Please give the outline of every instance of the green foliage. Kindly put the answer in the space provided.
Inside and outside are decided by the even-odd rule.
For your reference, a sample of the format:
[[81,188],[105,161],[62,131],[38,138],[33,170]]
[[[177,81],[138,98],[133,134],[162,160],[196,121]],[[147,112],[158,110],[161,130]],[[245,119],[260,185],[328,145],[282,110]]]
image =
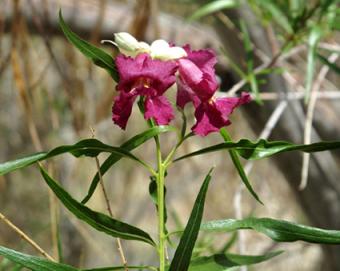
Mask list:
[[[155,126],[135,136],[123,143],[120,147],[121,148],[127,151],[130,151],[136,148],[155,136],[165,132],[173,131],[176,129],[171,126]],[[100,173],[101,171],[102,176],[116,163],[124,156],[116,153],[112,153],[103,163],[100,168]],[[100,180],[97,172],[92,181],[88,193],[82,201],[83,205],[90,199],[94,192]]]
[[190,263],[191,257],[198,234],[203,214],[205,199],[208,188],[209,183],[211,179],[211,173],[213,169],[211,169],[207,175],[202,185],[195,202],[189,219],[179,243],[169,269],[169,271],[187,271]]
[[256,160],[272,156],[272,155],[281,153],[285,152],[296,151],[300,151],[309,153],[330,150],[340,148],[340,141],[327,141],[304,145],[305,144],[293,144],[288,142],[282,141],[269,141],[261,139],[257,142],[253,142],[246,139],[242,139],[238,142],[228,142],[222,143],[205,148],[185,155],[174,160],[178,161],[186,158],[204,154],[206,153],[218,151],[228,149],[228,150],[232,149],[236,150],[239,155],[246,159],[251,160]]
[[39,161],[45,160],[61,154],[70,153],[76,157],[85,156],[95,157],[102,152],[107,152],[115,154],[121,157],[127,157],[131,159],[139,162],[145,166],[145,163],[125,149],[120,147],[115,147],[107,145],[95,139],[84,139],[72,145],[65,145],[55,148],[48,152],[43,152],[37,153],[15,160],[7,162],[0,164],[0,176],[10,172],[21,168],[26,167]]
[[71,43],[82,53],[87,57],[91,59],[94,64],[106,70],[116,82],[120,79],[113,59],[111,56],[101,49],[96,47],[82,39],[73,32],[67,25],[64,21],[61,10],[59,12],[59,24],[64,34]]
[[205,16],[212,14],[212,13],[220,11],[224,9],[234,8],[238,6],[238,1],[232,0],[214,0],[201,7],[195,12],[193,14],[189,19],[190,20],[197,20]]
[[298,224],[282,220],[277,220],[269,218],[248,218],[240,220],[232,219],[209,221],[201,224],[201,230],[211,232],[228,232],[243,229],[251,229],[266,235],[277,242],[285,242],[304,241],[312,243],[333,244],[340,244],[340,231],[332,230],[327,230]]
[[75,268],[68,265],[53,262],[46,259],[41,258],[21,253],[14,250],[10,249],[0,246],[0,255],[33,271],[79,271],[81,270]]
[[322,31],[320,27],[319,26],[315,26],[311,31],[309,36],[308,43],[308,47],[307,68],[306,80],[305,93],[305,101],[307,102],[309,99],[313,81],[314,76],[315,62],[316,55],[317,45],[322,36]]
[[282,253],[282,251],[278,251],[276,252],[271,252],[267,254],[261,255],[252,256],[248,255],[226,254],[218,254],[210,256],[202,257],[197,258],[192,261],[189,268],[189,271],[218,271],[235,270],[235,267],[238,267],[248,265],[252,265],[266,261]]
[[136,240],[141,241],[156,246],[149,234],[145,232],[140,229],[125,223],[112,218],[104,214],[94,211],[73,199],[65,190],[54,181],[42,167],[40,167],[41,174],[48,185],[57,197],[69,211],[73,213],[77,217],[85,222],[97,230],[105,233],[114,237],[117,237],[128,240]]
[[[232,149],[231,149],[227,151],[229,152],[229,153],[233,163],[242,181],[245,185],[248,190],[259,203],[263,204],[263,203],[259,198],[259,197],[254,190],[251,185],[249,180],[239,159],[239,155],[236,150]],[[221,136],[222,136],[225,141],[226,142],[231,141],[231,139],[226,129],[224,128],[223,127],[220,131]]]

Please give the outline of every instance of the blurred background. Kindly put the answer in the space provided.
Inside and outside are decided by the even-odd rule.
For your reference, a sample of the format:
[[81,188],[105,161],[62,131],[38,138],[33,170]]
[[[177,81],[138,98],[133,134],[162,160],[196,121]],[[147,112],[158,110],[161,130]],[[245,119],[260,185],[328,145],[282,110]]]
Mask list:
[[[235,111],[232,117],[233,124],[227,128],[235,141],[241,138],[257,139],[288,140],[298,144],[326,140],[339,140],[340,131],[339,28],[340,24],[338,1],[266,0],[233,1],[153,0],[117,1],[111,0],[0,0],[0,162],[63,144],[71,144],[83,138],[92,137],[91,126],[95,131],[95,137],[108,144],[117,145],[147,128],[136,108],[125,132],[114,126],[111,120],[112,99],[116,95],[114,82],[105,71],[92,64],[67,41],[58,26],[58,12],[61,8],[65,20],[72,30],[84,39],[114,54],[113,47],[99,44],[102,39],[112,40],[115,32],[129,32],[139,39],[149,42],[161,37],[178,45],[190,44],[195,49],[211,47],[218,53],[219,62],[216,68],[221,84],[219,96],[234,95],[240,91],[250,91],[257,101]],[[204,219],[241,218],[251,216],[285,219],[324,228],[340,230],[340,151],[304,155],[293,153],[251,163],[244,163],[253,187],[266,205],[259,205],[246,191],[226,152],[189,159],[174,165],[169,171],[167,182],[167,201],[169,216],[169,228],[176,231],[185,225],[202,181],[211,166],[216,165],[206,204]],[[120,261],[114,240],[92,229],[72,216],[49,192],[36,167],[32,166],[0,177],[0,212],[56,258],[60,257],[56,235],[59,231],[64,262],[82,268],[119,265]],[[210,252],[223,251],[246,254],[262,254],[274,249],[285,249],[285,253],[268,262],[247,268],[253,270],[297,270],[340,270],[340,246],[325,246],[303,243],[277,244],[259,234],[245,231],[238,234],[200,235],[196,254],[204,244]],[[149,178],[147,172],[130,161],[122,160],[104,176],[113,212],[118,219],[136,225],[156,236],[157,224],[154,207],[148,195]],[[88,158],[76,159],[67,154],[54,159],[48,166],[54,177],[77,199],[82,200],[96,171],[96,160]],[[151,248],[137,242],[122,241],[129,264],[150,264],[158,262]],[[37,253],[0,219],[0,245],[28,253]],[[181,154],[222,141],[217,134],[204,138],[194,137],[182,146]],[[150,141],[135,151],[136,155],[153,162],[155,154],[154,143]],[[106,213],[105,201],[99,188],[88,204],[92,208]],[[161,136],[165,154],[175,143],[175,135],[165,134]],[[12,270],[12,264],[0,257],[0,270]],[[193,124],[192,108],[188,108],[189,123]],[[105,155],[99,155],[100,162],[105,159]],[[180,119],[173,124],[180,125]]]

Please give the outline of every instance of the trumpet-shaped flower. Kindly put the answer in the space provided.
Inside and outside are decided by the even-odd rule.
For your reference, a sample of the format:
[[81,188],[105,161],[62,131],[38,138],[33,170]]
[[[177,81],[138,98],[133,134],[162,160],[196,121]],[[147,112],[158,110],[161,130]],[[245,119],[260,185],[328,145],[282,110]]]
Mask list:
[[214,66],[216,63],[216,55],[212,50],[206,49],[208,50],[191,51],[190,47],[186,46],[187,57],[178,60],[179,66],[179,76],[177,98],[177,105],[182,108],[189,102],[194,103],[196,123],[192,128],[193,132],[198,135],[205,136],[212,132],[219,131],[219,129],[230,124],[229,116],[237,106],[250,102],[250,95],[243,92],[241,98],[215,98],[214,95],[218,88],[218,84],[216,78]]
[[116,64],[119,74],[120,79],[117,88],[119,95],[115,98],[112,113],[112,120],[124,130],[132,110],[133,103],[138,96],[142,96],[145,98],[144,103],[144,107],[145,111],[144,115],[145,119],[153,118],[158,125],[164,125],[169,123],[174,117],[173,110],[167,98],[163,95],[166,90],[173,85],[176,79],[175,74],[177,67],[177,63],[174,61],[164,61],[151,59],[151,55],[143,53],[134,58],[122,55],[117,56],[116,60]]
[[120,78],[117,87],[119,94],[115,99],[112,111],[112,120],[124,130],[131,114],[134,101],[139,96],[144,97],[144,119],[154,119],[157,125],[167,125],[174,117],[173,110],[170,103],[163,94],[168,89],[176,82],[175,74],[178,70],[177,91],[177,106],[183,109],[188,102],[192,102],[195,108],[196,123],[192,128],[193,132],[198,135],[205,136],[212,132],[217,131],[221,128],[230,124],[229,116],[236,107],[250,101],[250,95],[243,93],[240,98],[218,98],[214,96],[218,88],[215,72],[216,56],[213,50],[208,49],[192,51],[188,45],[183,47],[170,46],[165,40],[156,40],[150,45],[138,41],[128,33],[117,33],[115,37],[116,44],[122,54],[116,57],[116,64]]

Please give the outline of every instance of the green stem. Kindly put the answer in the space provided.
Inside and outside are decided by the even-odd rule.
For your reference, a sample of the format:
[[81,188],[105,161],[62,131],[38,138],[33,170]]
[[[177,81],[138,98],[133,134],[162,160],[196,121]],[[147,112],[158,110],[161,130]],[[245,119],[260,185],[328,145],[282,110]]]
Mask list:
[[164,220],[164,182],[165,168],[162,159],[160,144],[158,135],[155,137],[157,152],[158,171],[156,176],[157,182],[157,190],[158,220],[159,240],[159,244],[158,248],[159,254],[159,270],[161,271],[165,271],[165,238],[166,238],[164,230],[165,229]]

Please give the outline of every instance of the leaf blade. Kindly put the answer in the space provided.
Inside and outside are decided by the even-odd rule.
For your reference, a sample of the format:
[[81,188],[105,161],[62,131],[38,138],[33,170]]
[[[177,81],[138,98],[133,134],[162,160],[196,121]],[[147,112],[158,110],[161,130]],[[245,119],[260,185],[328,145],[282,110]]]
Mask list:
[[184,271],[188,270],[189,265],[194,246],[198,235],[203,214],[206,193],[211,179],[212,168],[207,174],[199,192],[195,202],[189,219],[183,234],[181,238],[173,259],[169,268],[169,271]]
[[237,1],[231,0],[216,0],[218,1],[213,1],[203,6],[196,11],[189,19],[189,21],[197,20],[212,13],[225,9],[232,8],[236,8],[234,7],[238,6]]
[[284,252],[282,251],[275,251],[277,252],[272,252],[262,255],[240,255],[227,253],[225,254],[217,254],[205,257],[200,257],[192,261],[189,268],[189,271],[223,271],[231,269],[237,267],[248,265],[252,265],[266,261]]
[[340,244],[340,231],[332,230],[327,230],[295,223],[283,220],[279,220],[268,218],[248,218],[240,220],[232,219],[209,221],[201,224],[201,230],[211,232],[228,232],[243,229],[251,229],[266,235],[276,242],[288,242],[303,241],[312,243],[333,244]]
[[72,145],[63,145],[55,148],[48,152],[41,152],[37,153],[21,158],[3,163],[0,164],[0,176],[10,172],[33,164],[39,161],[41,161],[66,153],[70,153],[77,157],[84,155],[93,157],[98,155],[99,153],[104,152],[115,153],[124,157],[128,157],[129,158],[145,165],[143,161],[133,155],[128,151],[123,148],[111,146],[107,145],[96,139],[84,139]]
[[187,154],[175,159],[174,161],[178,161],[187,158],[208,153],[222,150],[227,149],[233,149],[237,151],[239,155],[248,160],[256,160],[269,157],[275,154],[286,152],[295,151],[300,151],[310,153],[336,149],[340,148],[340,141],[326,141],[309,144],[306,145],[302,144],[293,144],[289,142],[283,141],[269,141],[262,139],[256,142],[251,141],[246,139],[242,139],[237,142],[226,142],[218,144]]
[[94,46],[82,39],[71,30],[65,22],[63,18],[61,10],[59,12],[59,24],[64,34],[69,41],[71,43],[82,53],[93,61],[94,64],[107,70],[113,79],[118,83],[119,78],[118,74],[113,58],[103,50]]
[[[175,128],[171,126],[155,126],[131,138],[121,145],[120,147],[128,151],[131,151],[141,145],[148,140],[161,133],[167,132],[175,130]],[[112,153],[102,164],[100,168],[100,173],[101,171],[102,176],[117,162],[123,157],[118,154]],[[100,180],[98,171],[93,178],[87,194],[82,201],[83,205],[84,204],[89,201],[95,190]]]
[[126,223],[119,221],[108,216],[104,214],[94,211],[82,204],[77,201],[52,179],[44,169],[40,165],[40,171],[45,181],[57,197],[69,211],[73,213],[78,219],[82,220],[97,230],[105,233],[114,237],[130,240],[143,241],[155,247],[155,243],[149,235],[149,234],[140,229]]
[[12,261],[21,265],[34,271],[80,271],[80,270],[71,266],[54,262],[50,261],[46,259],[26,254],[7,248],[0,246],[0,255]]
[[[242,165],[239,159],[238,153],[234,150],[232,149],[228,151],[232,160],[233,163],[238,172],[239,175],[242,181],[248,190],[251,194],[259,203],[263,204],[256,192],[254,190],[250,183]],[[231,139],[228,133],[225,128],[222,128],[220,131],[221,136],[222,136],[226,143],[227,142],[231,140]]]

